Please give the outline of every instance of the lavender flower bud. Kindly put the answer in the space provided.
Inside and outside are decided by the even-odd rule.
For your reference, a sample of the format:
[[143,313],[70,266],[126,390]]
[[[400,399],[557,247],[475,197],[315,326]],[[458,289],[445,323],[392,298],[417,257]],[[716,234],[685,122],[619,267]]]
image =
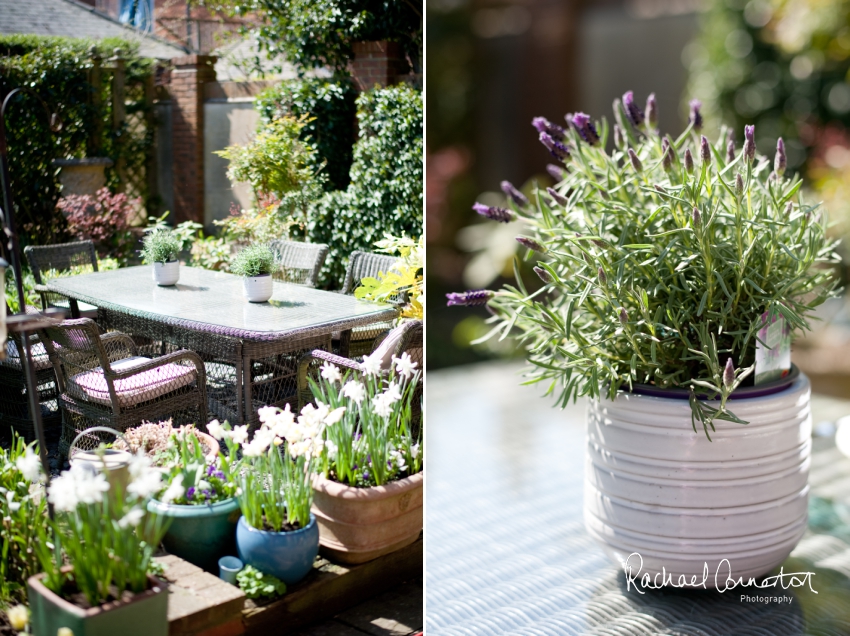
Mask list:
[[558,205],[566,207],[569,201],[552,188],[547,188],[546,192],[553,200]]
[[735,189],[736,193],[738,197],[742,196],[744,189],[744,184],[743,179],[740,173],[736,174]]
[[500,185],[503,192],[519,207],[525,207],[529,205],[529,199],[511,183],[505,180]]
[[728,358],[724,369],[723,376],[723,382],[727,389],[731,387],[735,380],[735,369],[733,364],[732,357]]
[[785,209],[785,213],[786,217],[790,217],[793,211],[793,204],[790,202],[788,202]]
[[619,310],[619,315],[618,317],[621,324],[625,325],[628,323],[629,319],[628,314],[625,308],[621,307]]
[[635,152],[632,148],[629,148],[628,151],[629,158],[632,166],[636,172],[642,172],[643,168],[642,164],[640,160]]
[[605,287],[606,285],[607,287],[607,277],[602,267],[598,267],[598,280],[601,286]]
[[784,141],[780,136],[777,140],[777,146],[774,164],[774,170],[777,175],[783,175],[787,166],[787,161]]
[[689,102],[690,110],[689,122],[693,124],[693,128],[698,131],[702,129],[703,125],[703,119],[701,114],[701,110],[702,103],[698,100],[694,99]]
[[698,209],[695,207],[692,214],[693,220],[693,225],[695,229],[700,227],[701,223],[701,215]]
[[493,298],[496,293],[491,290],[471,290],[466,292],[454,293],[450,293],[446,294],[447,302],[447,306],[478,306],[486,304],[489,300]]
[[734,141],[731,140],[727,142],[726,155],[726,163],[729,164],[735,160],[735,150],[736,150]]
[[521,236],[516,237],[516,241],[525,247],[533,251],[541,253],[545,253],[548,251],[547,248],[534,239],[532,238]]
[[511,211],[501,207],[489,206],[476,202],[472,207],[477,213],[487,218],[498,222],[505,223],[511,222],[515,219],[516,215]]
[[657,191],[662,194],[667,194],[666,190],[660,185],[659,184],[655,184],[654,187],[656,190]]
[[556,182],[560,182],[566,178],[567,174],[566,170],[554,164],[547,164],[546,169],[548,173]]
[[561,141],[566,137],[566,133],[565,129],[551,122],[543,117],[535,117],[532,121],[533,127],[540,133],[545,133],[558,140]]
[[542,282],[546,284],[550,284],[554,282],[554,279],[550,273],[546,270],[538,266],[534,266],[533,270],[538,276]]
[[674,158],[671,144],[667,138],[662,139],[662,167],[665,172],[669,172],[672,170]]
[[650,127],[655,128],[657,124],[657,104],[655,94],[651,93],[647,98],[646,107],[646,118],[647,122]]
[[596,130],[589,116],[584,113],[576,113],[572,118],[571,122],[582,139],[591,146],[599,145],[600,139]]
[[645,120],[644,114],[637,105],[634,100],[634,96],[632,91],[628,91],[623,96],[623,105],[629,120],[635,128],[640,128],[643,124]]
[[705,136],[701,136],[700,147],[700,152],[701,162],[705,165],[710,165],[711,161],[711,149],[708,140]]
[[756,147],[754,139],[754,125],[747,125],[745,128],[745,139],[743,151],[745,157],[748,162],[752,162],[755,157]]
[[730,142],[735,143],[735,137],[734,130],[730,127],[727,131],[727,144]]
[[691,174],[694,172],[694,160],[692,155],[690,149],[686,149],[684,156],[684,163],[686,171]]
[[567,159],[570,155],[569,149],[565,145],[554,139],[548,133],[542,132],[539,137],[540,142],[542,143],[556,159],[563,160]]
[[619,149],[623,148],[625,144],[625,137],[623,132],[619,125],[615,124],[614,127],[614,140],[615,146]]

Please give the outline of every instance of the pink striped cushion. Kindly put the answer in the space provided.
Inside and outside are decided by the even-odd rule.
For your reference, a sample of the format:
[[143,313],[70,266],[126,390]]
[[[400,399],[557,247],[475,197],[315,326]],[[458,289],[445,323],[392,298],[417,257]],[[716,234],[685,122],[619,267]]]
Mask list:
[[[31,345],[31,352],[34,366],[36,371],[44,370],[52,366],[44,346],[40,341]],[[8,364],[17,368],[21,368],[21,355],[18,351],[15,341],[9,339],[6,344],[7,356],[6,361]]]
[[[130,407],[156,398],[192,383],[196,377],[195,367],[169,363],[151,370],[145,371],[131,377],[115,381],[114,386],[120,407]],[[68,380],[67,387],[68,392],[75,397],[109,406],[111,402],[106,381],[101,366],[91,371],[75,375]],[[149,362],[149,358],[136,356],[117,361],[110,365],[114,371],[125,371]]]

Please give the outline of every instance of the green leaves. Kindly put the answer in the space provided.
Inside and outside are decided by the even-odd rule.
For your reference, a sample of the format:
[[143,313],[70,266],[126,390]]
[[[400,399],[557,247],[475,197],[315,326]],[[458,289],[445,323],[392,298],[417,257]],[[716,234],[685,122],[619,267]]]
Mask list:
[[265,597],[269,597],[278,596],[286,593],[287,587],[285,583],[276,577],[262,572],[249,565],[247,565],[237,573],[236,578],[238,586],[245,594],[247,598],[254,599]]

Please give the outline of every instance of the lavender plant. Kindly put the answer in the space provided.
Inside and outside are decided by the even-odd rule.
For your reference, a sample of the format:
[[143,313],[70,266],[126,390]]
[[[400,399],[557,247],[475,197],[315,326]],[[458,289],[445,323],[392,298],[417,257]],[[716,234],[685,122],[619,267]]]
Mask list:
[[[629,92],[614,102],[613,151],[607,152],[610,128],[605,120],[595,123],[584,112],[567,116],[567,129],[538,118],[533,123],[543,144],[561,164],[548,171],[561,181],[527,202],[506,189],[510,201],[505,209],[476,204],[475,211],[499,223],[520,219],[528,229],[517,240],[537,262],[534,270],[544,285],[531,294],[517,271],[517,285],[448,295],[448,305],[489,305],[494,326],[488,337],[517,337],[526,348],[530,367],[528,383],[544,383],[562,406],[580,396],[615,398],[618,392],[640,383],[689,389],[694,432],[699,422],[708,437],[716,418],[743,423],[727,406],[728,397],[753,374],[758,330],[764,325],[763,315],[782,315],[793,331],[808,330],[813,309],[834,293],[834,244],[825,237],[826,213],[803,199],[800,178],[787,176],[784,144],[779,138],[773,163],[756,152],[753,126],[745,126],[743,147],[737,145],[732,131],[725,128],[713,143],[703,134],[700,102],[691,102],[690,124],[677,139],[657,131],[657,107],[651,95],[644,112]],[[720,402],[712,407],[703,397]]]

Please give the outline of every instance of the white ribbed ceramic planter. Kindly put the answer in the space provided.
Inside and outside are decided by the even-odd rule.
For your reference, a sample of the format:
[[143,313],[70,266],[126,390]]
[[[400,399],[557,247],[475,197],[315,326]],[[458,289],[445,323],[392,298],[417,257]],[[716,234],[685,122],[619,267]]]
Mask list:
[[271,297],[273,293],[273,283],[271,275],[264,275],[260,276],[252,277],[247,276],[243,277],[244,294],[249,302],[260,303],[268,301]]
[[701,431],[694,434],[688,400],[625,393],[612,400],[589,402],[585,492],[585,522],[589,533],[601,542],[607,553],[620,565],[635,551],[643,558],[643,571],[653,576],[664,569],[669,574],[702,577],[704,564],[708,563],[710,587],[721,559],[729,559],[734,577],[755,577],[765,574],[784,561],[806,530],[808,491],[807,481],[811,450],[810,382],[801,374],[789,388],[771,395],[732,400],[729,408],[748,425],[716,420],[711,443]]
[[153,279],[158,286],[171,286],[177,283],[179,279],[179,261],[175,260],[164,263],[153,263]]

